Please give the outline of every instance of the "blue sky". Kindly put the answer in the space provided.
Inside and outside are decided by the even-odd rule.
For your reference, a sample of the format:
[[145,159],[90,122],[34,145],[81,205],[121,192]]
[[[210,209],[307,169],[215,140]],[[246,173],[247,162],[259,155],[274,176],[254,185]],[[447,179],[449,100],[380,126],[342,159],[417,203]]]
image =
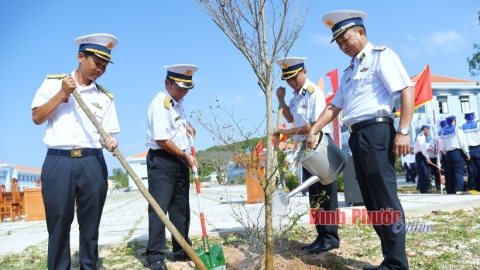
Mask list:
[[[194,110],[208,111],[208,104],[215,103],[216,98],[237,116],[254,123],[262,122],[265,111],[265,97],[257,85],[257,80],[244,56],[236,49],[210,18],[194,5],[192,1],[183,0],[173,1],[107,1],[33,1],[4,1],[0,10],[0,46],[2,65],[0,95],[0,161],[12,164],[41,168],[46,152],[42,139],[47,125],[36,126],[32,121],[30,106],[34,95],[47,74],[68,73],[77,67],[75,38],[86,34],[106,32],[116,35],[119,39],[119,44],[112,53],[114,65],[109,65],[106,72],[97,82],[114,94],[121,132],[117,137],[122,153],[127,157],[145,150],[146,136],[145,126],[148,106],[155,94],[164,89],[165,65],[184,63],[197,64],[200,68],[194,76],[195,88],[185,97],[186,114]],[[289,55],[307,57],[306,65],[310,79],[316,82],[328,72],[338,67],[340,73],[349,65],[349,58],[341,52],[335,44],[330,44],[331,31],[321,23],[322,16],[327,12],[340,9],[355,9],[367,12],[366,26],[369,39],[375,45],[386,45],[396,51],[410,75],[418,74],[428,63],[433,74],[480,81],[479,77],[471,78],[466,58],[472,56],[474,43],[480,43],[480,30],[477,13],[480,9],[480,2],[472,0],[452,1],[443,0],[433,1],[348,1],[325,1],[313,0],[300,37],[294,45]],[[203,150],[216,144],[202,127],[197,126],[196,150]],[[121,166],[117,159],[108,155],[106,159],[110,171]],[[326,91],[330,90],[330,82],[326,80]],[[279,85],[287,86],[283,81]]]

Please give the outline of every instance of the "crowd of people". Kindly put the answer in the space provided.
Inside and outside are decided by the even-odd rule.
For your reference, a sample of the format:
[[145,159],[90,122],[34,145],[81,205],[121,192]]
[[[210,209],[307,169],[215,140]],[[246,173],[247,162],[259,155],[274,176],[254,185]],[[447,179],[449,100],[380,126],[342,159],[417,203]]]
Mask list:
[[[433,186],[431,182],[431,178],[435,178],[435,189],[441,190],[441,178],[444,177],[446,193],[451,194],[462,194],[466,191],[480,191],[480,130],[473,111],[464,112],[465,123],[461,125],[457,124],[457,118],[453,115],[448,117],[440,122],[440,128],[434,139],[428,141],[429,136],[432,126],[427,124],[421,126],[420,131],[415,140],[414,145],[410,147],[410,153],[401,156],[402,165],[406,172],[406,182],[417,183],[417,189],[422,193],[430,193]],[[465,173],[467,176],[467,184],[465,184],[464,177]],[[418,181],[415,180],[418,174]]]

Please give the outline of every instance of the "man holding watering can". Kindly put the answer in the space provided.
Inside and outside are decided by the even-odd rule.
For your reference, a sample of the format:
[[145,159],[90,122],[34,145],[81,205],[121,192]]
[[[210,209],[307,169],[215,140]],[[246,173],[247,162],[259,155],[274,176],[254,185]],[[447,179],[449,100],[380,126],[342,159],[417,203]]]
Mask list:
[[[395,222],[405,223],[404,212],[397,195],[397,185],[394,167],[396,156],[408,153],[410,145],[409,130],[414,109],[414,87],[398,56],[391,50],[383,46],[373,46],[368,40],[364,24],[366,13],[360,11],[342,10],[328,13],[324,16],[322,21],[332,30],[333,35],[332,42],[335,41],[341,50],[351,58],[350,65],[345,70],[341,80],[339,89],[331,102],[323,111],[309,132],[307,142],[310,149],[316,146],[315,134],[336,117],[343,108],[343,120],[350,130],[349,144],[353,157],[355,172],[367,211],[391,210],[402,214]],[[381,241],[382,251],[384,259],[380,266],[366,269],[408,269],[408,263],[405,251],[405,234],[393,232],[393,223],[373,226]],[[401,94],[401,116],[398,130],[394,129],[392,112],[395,94]]]

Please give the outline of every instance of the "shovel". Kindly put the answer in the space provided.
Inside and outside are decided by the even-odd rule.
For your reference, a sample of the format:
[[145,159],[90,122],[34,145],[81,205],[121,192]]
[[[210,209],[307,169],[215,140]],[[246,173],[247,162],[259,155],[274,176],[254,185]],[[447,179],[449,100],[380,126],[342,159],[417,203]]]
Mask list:
[[[123,166],[128,174],[130,175],[142,194],[154,210],[170,232],[180,245],[185,251],[195,264],[198,269],[206,270],[207,269],[205,265],[189,244],[185,240],[179,232],[166,216],[158,204],[145,187],[137,175],[118,148],[113,151],[115,155]],[[96,118],[84,102],[81,97],[76,88],[72,93],[77,102],[94,125],[97,129],[104,140],[107,140],[111,135],[105,132],[105,131]]]
[[[203,248],[196,249],[195,252],[200,258],[207,268],[207,269],[220,270],[226,270],[226,263],[222,247],[221,245],[209,245],[208,238],[206,231],[205,220],[204,215],[202,210],[201,201],[200,182],[199,180],[197,167],[193,166],[193,172],[195,180],[196,189],[197,195],[197,199],[201,224],[202,232]],[[189,136],[191,146],[191,150],[192,156],[196,157],[194,145],[192,137]]]

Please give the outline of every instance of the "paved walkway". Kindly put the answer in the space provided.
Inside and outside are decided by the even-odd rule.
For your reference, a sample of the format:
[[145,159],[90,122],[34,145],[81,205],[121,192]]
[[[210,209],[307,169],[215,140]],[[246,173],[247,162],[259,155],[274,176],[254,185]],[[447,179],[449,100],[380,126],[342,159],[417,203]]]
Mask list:
[[[118,246],[123,246],[132,241],[142,242],[148,240],[148,221],[147,202],[138,190],[126,193],[108,195],[104,209],[101,223],[99,243],[101,248],[110,248]],[[234,212],[241,213],[248,211],[251,216],[261,214],[262,204],[254,204],[242,205],[246,198],[246,189],[244,185],[238,186],[219,186],[202,189],[202,204],[207,223],[208,236],[216,236],[242,230],[243,228],[235,219]],[[45,221],[37,221],[29,222],[21,221],[11,222],[6,218],[6,222],[0,223],[0,256],[12,253],[18,253],[32,245],[46,244],[48,236]],[[427,214],[434,210],[451,211],[461,209],[470,209],[474,207],[480,207],[480,195],[451,195],[409,194],[399,196],[407,216],[414,216]],[[297,195],[290,199],[288,206],[281,204],[279,200],[274,200],[274,208],[277,224],[282,221],[282,217],[290,210],[294,212],[305,211],[308,204],[308,198]],[[195,188],[192,188],[190,197],[192,214],[190,236],[200,236],[201,232]],[[352,209],[364,209],[363,206],[350,207],[344,200],[343,192],[338,194],[339,205],[346,214],[347,222],[351,217]],[[71,239],[71,247],[72,251],[78,250],[78,225],[75,219],[72,224]],[[309,225],[309,218],[307,214],[301,218],[300,224]],[[404,179],[399,179],[399,185],[406,185]]]

